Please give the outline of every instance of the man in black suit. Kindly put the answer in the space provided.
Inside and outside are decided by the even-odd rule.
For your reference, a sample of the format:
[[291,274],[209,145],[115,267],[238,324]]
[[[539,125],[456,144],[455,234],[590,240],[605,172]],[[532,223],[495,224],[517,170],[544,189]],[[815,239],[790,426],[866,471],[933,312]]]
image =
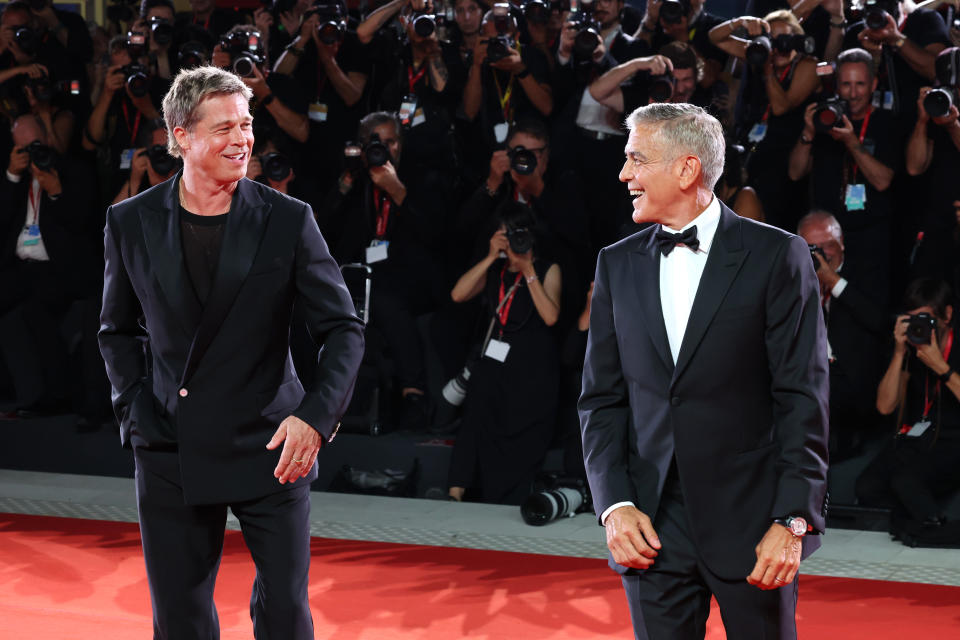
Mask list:
[[703,639],[711,594],[717,597],[728,638],[795,638],[796,573],[801,559],[817,548],[824,528],[827,442],[827,372],[825,337],[817,282],[807,244],[799,237],[741,218],[720,203],[712,192],[724,164],[724,140],[720,123],[700,108],[687,104],[655,104],[636,109],[628,119],[630,130],[620,177],[633,195],[634,221],[657,223],[603,250],[598,257],[580,409],[585,462],[595,507],[606,530],[611,567],[622,574],[637,638]]
[[[309,561],[309,483],[317,477],[316,457],[321,445],[331,441],[349,399],[363,350],[362,327],[336,264],[328,253],[309,206],[244,177],[253,144],[250,90],[234,75],[212,66],[181,72],[163,101],[171,155],[183,157],[184,170],[172,179],[108,209],[105,233],[105,274],[100,339],[124,446],[133,447],[141,534],[154,611],[154,638],[183,640],[220,637],[212,592],[222,549],[227,507],[236,515],[257,568],[250,608],[256,638],[312,639],[314,635],[307,593]],[[312,338],[321,345],[314,384],[305,391],[293,368],[288,344],[292,307],[300,300]]]

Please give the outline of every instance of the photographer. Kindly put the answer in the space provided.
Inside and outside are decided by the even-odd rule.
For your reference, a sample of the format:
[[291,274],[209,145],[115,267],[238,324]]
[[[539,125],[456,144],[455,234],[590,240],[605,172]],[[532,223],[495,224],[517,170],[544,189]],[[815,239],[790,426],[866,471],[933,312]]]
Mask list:
[[85,166],[58,155],[48,144],[48,135],[41,120],[30,114],[17,117],[12,126],[13,148],[0,183],[0,253],[0,313],[5,325],[11,311],[18,308],[28,321],[23,329],[15,335],[6,330],[0,332],[0,348],[12,374],[18,391],[18,403],[21,409],[49,409],[63,398],[69,382],[65,375],[65,347],[60,336],[63,317],[73,301],[96,294],[102,271],[97,239],[102,229],[102,216],[98,216],[92,178]]
[[942,50],[936,61],[938,86],[935,90],[929,87],[921,87],[917,104],[917,119],[906,149],[906,169],[911,176],[923,176],[914,197],[919,193],[922,205],[919,209],[919,231],[912,264],[914,274],[938,277],[951,281],[956,260],[955,236],[956,222],[954,201],[960,199],[960,189],[956,177],[960,171],[960,126],[955,98],[960,84],[960,48],[953,47]]
[[165,127],[154,124],[150,133],[149,145],[135,150],[133,155],[129,178],[116,195],[112,204],[116,204],[168,179],[178,172],[182,164],[167,153],[167,131]]
[[553,438],[557,406],[559,357],[555,336],[551,328],[557,321],[560,309],[561,267],[539,258],[536,219],[530,210],[520,203],[510,202],[501,210],[499,227],[490,238],[486,256],[460,277],[450,295],[455,302],[463,303],[481,294],[491,329],[478,360],[470,365],[471,376],[460,430],[451,456],[449,478],[449,495],[456,500],[463,500],[468,489],[477,493],[469,496],[484,502],[519,505],[530,492],[534,477]]
[[[768,223],[786,229],[794,228],[800,213],[795,204],[802,201],[801,193],[787,178],[787,166],[791,148],[803,126],[803,107],[819,85],[816,73],[816,59],[806,53],[808,42],[802,28],[794,15],[785,9],[769,13],[763,20],[747,16],[726,21],[710,30],[710,38],[718,47],[747,62],[736,114],[736,140],[750,151],[746,164],[750,185],[757,189]],[[749,40],[734,35],[735,31],[747,33]]]
[[155,77],[160,78],[168,82],[172,81],[175,69],[177,69],[176,50],[172,45],[174,38],[174,31],[175,9],[172,0],[141,0],[140,19],[134,22],[130,30],[143,32],[146,36],[148,42],[147,55],[151,69]]
[[960,351],[954,343],[956,331],[952,293],[947,283],[933,279],[921,278],[910,283],[904,295],[903,307],[909,311],[897,317],[894,327],[894,350],[888,367],[877,389],[876,407],[883,416],[897,413],[897,435],[877,456],[857,480],[856,491],[860,503],[877,506],[893,506],[892,523],[894,531],[903,528],[930,534],[946,523],[937,499],[960,488],[960,376],[955,372],[960,366]]
[[705,0],[646,0],[646,13],[639,29],[635,35],[646,43],[651,51],[659,51],[667,44],[674,41],[688,44],[692,46],[703,63],[703,79],[702,86],[709,88],[716,82],[728,60],[728,54],[711,41],[709,33],[714,27],[723,22],[722,18],[704,11]]
[[805,32],[812,36],[816,41],[815,54],[821,60],[833,62],[842,49],[844,37],[848,23],[845,17],[844,8],[844,0],[801,0],[791,6],[791,10],[803,24]]
[[875,410],[875,393],[882,372],[881,343],[887,331],[885,307],[880,302],[886,298],[886,290],[879,288],[871,273],[845,257],[843,232],[835,217],[823,210],[816,210],[802,217],[796,233],[804,238],[810,248],[820,286],[823,315],[827,329],[827,353],[830,370],[830,459],[837,460],[854,455],[866,439],[872,436],[879,418]]
[[[901,114],[910,119],[914,118],[915,99],[921,86],[926,85],[935,78],[934,59],[943,49],[951,45],[948,32],[942,18],[934,11],[926,9],[916,9],[907,15],[905,3],[894,0],[872,0],[865,4],[864,19],[850,26],[845,35],[844,48],[861,47],[873,55],[878,70],[883,70],[877,102],[875,106]],[[869,18],[871,25],[866,24]]]
[[342,149],[359,122],[361,101],[371,69],[355,33],[347,31],[346,16],[341,6],[334,2],[317,2],[308,11],[297,36],[288,46],[277,61],[274,73],[292,76],[308,100],[309,144],[306,150],[305,167],[317,182],[318,192],[325,192],[332,186],[341,168],[339,161]]
[[215,40],[219,38],[240,21],[240,14],[225,8],[215,7],[215,0],[189,0],[191,11],[177,13],[175,20],[175,28],[179,32],[188,24],[198,25],[210,33]]
[[359,167],[347,169],[318,212],[318,223],[338,263],[365,263],[373,269],[370,312],[372,326],[382,334],[396,366],[397,387],[401,396],[400,426],[405,429],[423,429],[427,426],[428,410],[424,349],[416,323],[416,317],[435,309],[446,297],[447,278],[441,266],[444,247],[449,243],[444,236],[444,217],[447,207],[445,174],[408,164],[404,150],[406,145],[401,124],[394,113],[374,112],[361,119],[357,136],[363,149]]
[[889,188],[902,153],[902,144],[890,112],[873,108],[870,101],[876,82],[872,56],[863,49],[850,49],[839,55],[836,69],[838,98],[809,105],[805,112],[803,129],[790,154],[789,176],[793,181],[811,175],[811,205],[834,213],[844,230],[848,255],[858,265],[871,271],[877,282],[888,286],[891,276],[890,246],[893,205]]

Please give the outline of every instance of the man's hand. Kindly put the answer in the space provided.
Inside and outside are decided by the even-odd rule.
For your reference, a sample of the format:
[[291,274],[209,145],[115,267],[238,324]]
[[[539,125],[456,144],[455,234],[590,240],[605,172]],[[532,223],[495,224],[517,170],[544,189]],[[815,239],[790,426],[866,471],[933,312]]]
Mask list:
[[130,168],[130,182],[135,188],[139,186],[143,176],[147,171],[149,164],[149,160],[146,148],[139,148],[134,151]]
[[491,67],[512,73],[518,73],[522,72],[524,65],[519,51],[513,48],[507,48],[508,54],[507,56],[495,62],[490,63]]
[[647,71],[652,75],[663,75],[668,71],[673,72],[673,65],[671,60],[665,56],[661,55],[653,55],[644,57],[636,58],[634,62],[637,71]]
[[815,125],[813,119],[814,113],[817,107],[817,103],[814,102],[807,105],[804,112],[804,126],[802,132],[802,136],[807,139],[812,140],[812,139],[816,132]]
[[615,562],[620,565],[638,569],[646,569],[653,565],[661,544],[650,519],[646,514],[632,506],[624,506],[616,509],[608,515],[605,524],[607,543]]
[[14,147],[11,151],[7,169],[12,175],[22,176],[23,174],[30,165],[29,155],[26,151],[25,147]]
[[270,89],[263,74],[255,64],[253,67],[253,76],[242,78],[242,81],[250,88],[254,95],[259,100],[261,100],[271,93]]
[[274,475],[281,484],[295,481],[300,478],[308,475],[312,468],[318,452],[321,446],[321,439],[319,433],[309,425],[300,419],[291,415],[283,421],[266,447],[269,451],[275,449],[283,442],[283,447],[278,465],[275,469]]
[[932,371],[939,376],[949,371],[950,367],[944,359],[938,343],[936,331],[931,332],[931,339],[930,343],[916,346],[917,357],[922,362]]
[[885,44],[895,44],[903,37],[899,30],[897,25],[892,16],[887,13],[887,23],[882,29],[876,30],[865,29],[864,32],[868,32],[870,38]]
[[876,32],[865,29],[858,34],[858,40],[862,48],[873,54],[875,58],[882,52],[882,41],[876,38]]
[[934,123],[945,128],[956,126],[960,113],[955,105],[951,105],[950,109],[947,115],[933,118],[932,119]]
[[26,75],[34,79],[40,78],[49,75],[47,68],[44,65],[36,63],[32,63],[17,67],[18,74],[22,75]]
[[853,125],[846,115],[842,115],[842,125],[833,128],[829,130],[829,135],[835,140],[841,142],[849,148],[859,142],[858,137],[854,134]]
[[509,245],[505,230],[501,229],[498,229],[491,238],[489,242],[489,257],[494,258],[498,258],[501,252],[506,253],[509,248]]
[[52,168],[47,171],[40,170],[35,165],[31,164],[31,171],[33,176],[36,177],[40,187],[51,197],[56,197],[60,196],[62,192],[62,188],[57,171]]
[[122,71],[123,65],[113,65],[108,68],[104,77],[103,86],[104,95],[111,96],[117,91],[124,87],[126,80],[125,76]]
[[754,38],[766,33],[770,33],[770,26],[768,22],[761,18],[749,16],[744,16],[737,19],[733,26],[735,28],[742,28],[746,30],[750,38]]
[[506,150],[501,149],[493,152],[490,163],[490,169],[487,181],[487,188],[490,192],[494,192],[498,190],[502,184],[504,176],[510,171],[511,162]]
[[565,20],[561,31],[558,51],[558,55],[564,58],[571,58],[573,46],[578,30],[576,24],[573,22]]
[[819,252],[814,254],[819,265],[816,271],[816,274],[821,285],[821,290],[825,292],[830,292],[840,279],[839,275]]
[[389,160],[387,163],[379,167],[370,167],[368,171],[371,179],[377,187],[387,192],[396,204],[401,205],[406,193],[406,187],[399,179],[395,168]]
[[792,583],[800,566],[802,547],[801,539],[797,537],[786,527],[774,522],[755,549],[757,557],[757,561],[753,570],[747,578],[747,582],[763,590],[771,590]]
[[265,40],[269,37],[270,29],[274,23],[274,20],[272,15],[266,8],[262,7],[255,10],[253,15],[254,19],[254,24],[261,34],[261,38]]
[[300,18],[294,15],[292,9],[291,11],[281,12],[279,16],[280,21],[285,31],[292,36],[297,32],[300,26]]
[[899,355],[903,355],[906,350],[907,341],[906,334],[910,315],[899,315],[896,320],[893,334],[895,341],[895,352]]

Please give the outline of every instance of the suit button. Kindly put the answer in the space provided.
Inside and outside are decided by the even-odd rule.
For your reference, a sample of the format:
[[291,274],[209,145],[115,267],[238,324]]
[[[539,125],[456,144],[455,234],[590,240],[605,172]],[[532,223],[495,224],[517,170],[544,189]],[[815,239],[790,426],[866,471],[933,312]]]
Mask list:
[[181,388],[179,391],[179,395],[184,398],[188,396],[188,390],[185,388]]
[[671,398],[671,405],[675,407],[680,405],[681,401],[679,397],[675,396]]

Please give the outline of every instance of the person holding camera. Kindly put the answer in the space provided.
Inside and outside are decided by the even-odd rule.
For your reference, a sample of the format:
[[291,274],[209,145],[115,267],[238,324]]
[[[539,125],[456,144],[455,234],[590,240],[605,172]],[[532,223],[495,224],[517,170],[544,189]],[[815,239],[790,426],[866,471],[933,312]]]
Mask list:
[[[891,113],[871,106],[871,97],[876,86],[874,60],[866,50],[856,48],[842,52],[837,60],[836,81],[838,98],[808,105],[804,114],[804,127],[789,156],[789,178],[795,181],[811,175],[811,205],[834,213],[843,228],[847,253],[851,260],[865,270],[869,270],[876,281],[888,289],[892,274],[890,250],[893,203],[889,188],[902,153],[901,139]],[[889,299],[888,294],[878,301],[884,306]]]
[[160,121],[151,122],[151,128],[148,146],[136,149],[131,164],[130,175],[127,181],[116,195],[112,204],[117,204],[172,177],[181,167],[181,163],[168,154],[167,147],[167,131]]
[[218,39],[239,22],[241,17],[239,13],[226,8],[216,6],[215,0],[188,0],[191,10],[183,12],[178,12],[175,18],[175,29],[179,31],[189,24],[197,25],[210,33],[214,40]]
[[[816,74],[817,60],[808,54],[810,42],[796,18],[789,10],[778,10],[761,19],[747,16],[726,21],[710,30],[710,38],[718,47],[747,62],[735,116],[737,141],[747,148],[749,154],[746,164],[750,185],[755,188],[763,206],[767,222],[784,229],[793,229],[801,213],[796,206],[803,198],[799,190],[787,177],[787,166],[791,148],[803,126],[803,107],[820,84]],[[737,36],[735,32],[747,34],[748,38]]]
[[176,49],[173,45],[175,35],[174,31],[175,9],[172,0],[141,0],[140,17],[131,25],[131,30],[144,33],[147,41],[147,53],[148,63],[154,76],[166,82],[165,91],[178,67]]
[[[16,386],[19,408],[26,410],[56,409],[70,386],[66,375],[66,348],[61,338],[61,323],[72,302],[96,294],[102,272],[97,247],[103,218],[97,216],[95,183],[85,166],[57,153],[49,144],[49,135],[42,120],[30,113],[14,120],[12,131],[14,145],[0,184],[0,298],[0,347]],[[15,330],[10,330],[13,317],[7,315],[19,307],[26,322]]]
[[704,10],[705,0],[647,0],[644,18],[635,36],[645,42],[651,51],[659,51],[669,42],[679,42],[691,45],[703,63],[703,86],[709,88],[717,81],[727,62],[728,54],[711,41],[709,34],[712,28],[723,22],[722,18],[711,14]]
[[846,258],[843,235],[840,225],[834,216],[824,210],[813,210],[800,220],[797,232],[809,245],[820,286],[821,304],[827,329],[827,356],[830,368],[830,456],[835,462],[855,455],[866,440],[874,436],[879,417],[875,410],[876,389],[884,365],[879,359],[882,341],[886,334],[887,309],[881,304],[887,294],[870,272]]
[[856,493],[861,504],[894,507],[891,523],[894,528],[905,527],[932,532],[946,523],[938,499],[960,489],[960,376],[960,348],[954,344],[957,326],[952,291],[944,281],[931,278],[919,278],[908,284],[902,307],[908,311],[896,318],[893,331],[894,345],[892,357],[876,392],[876,408],[883,415],[896,414],[896,436],[879,453],[857,480]]
[[952,282],[957,263],[955,202],[960,198],[960,189],[956,177],[960,171],[960,125],[956,100],[960,86],[960,47],[951,47],[941,51],[936,60],[937,88],[925,87],[920,89],[917,105],[917,119],[907,144],[906,155],[906,167],[908,175],[920,177],[920,188],[913,193],[914,198],[919,193],[924,203],[920,209],[920,216],[911,267],[914,274],[938,277]]
[[519,505],[530,493],[534,479],[554,435],[559,383],[559,352],[553,328],[559,318],[562,281],[560,265],[540,258],[536,217],[526,205],[509,200],[499,211],[499,227],[490,238],[486,256],[460,277],[450,294],[455,303],[464,303],[482,294],[489,330],[476,360],[470,366],[471,374],[460,428],[451,456],[448,483],[450,497],[459,501],[468,498],[484,502]]

